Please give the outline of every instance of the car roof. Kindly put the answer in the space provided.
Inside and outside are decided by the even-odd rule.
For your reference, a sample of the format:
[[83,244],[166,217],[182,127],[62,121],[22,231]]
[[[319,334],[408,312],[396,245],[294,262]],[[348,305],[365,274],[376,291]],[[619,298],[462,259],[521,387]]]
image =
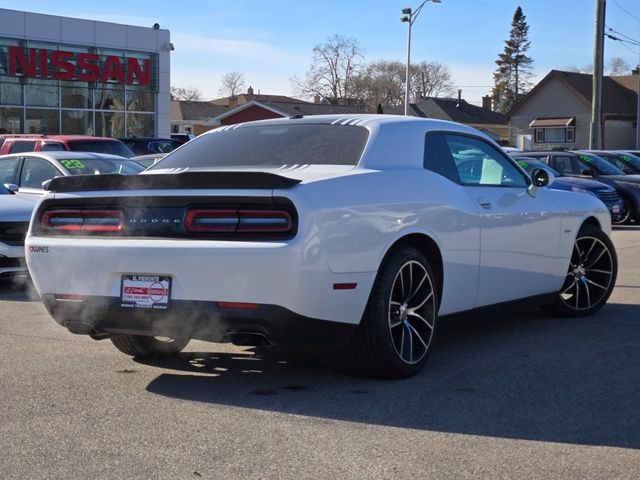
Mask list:
[[119,140],[124,141],[164,141],[173,142],[176,140],[171,138],[157,137],[125,137],[127,138],[122,137],[124,138],[119,138]]
[[399,115],[383,114],[364,114],[342,115],[333,114],[335,115],[319,115],[287,117],[247,122],[220,127],[214,130],[219,130],[251,127],[264,125],[305,124],[315,124],[364,126],[397,124],[416,125],[426,126],[431,125],[435,128],[438,126],[449,129],[453,126],[463,126],[462,124],[448,121]]
[[129,160],[128,158],[115,155],[91,152],[73,151],[48,151],[46,152],[26,152],[14,153],[0,156],[0,158],[7,158],[28,156],[33,157],[37,157],[56,161],[64,159],[68,159],[89,160],[93,159],[98,160],[102,159],[105,160],[116,160],[120,161],[125,160]]

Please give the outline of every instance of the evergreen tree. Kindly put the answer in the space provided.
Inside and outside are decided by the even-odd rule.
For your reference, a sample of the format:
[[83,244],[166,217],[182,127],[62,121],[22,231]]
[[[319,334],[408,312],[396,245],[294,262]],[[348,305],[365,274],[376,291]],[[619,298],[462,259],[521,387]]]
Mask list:
[[498,67],[494,74],[494,85],[492,93],[496,110],[505,113],[514,105],[516,101],[524,95],[530,85],[531,70],[533,63],[533,59],[525,54],[531,45],[527,35],[529,27],[526,21],[526,17],[519,5],[514,14],[509,39],[505,41],[505,48],[496,61]]

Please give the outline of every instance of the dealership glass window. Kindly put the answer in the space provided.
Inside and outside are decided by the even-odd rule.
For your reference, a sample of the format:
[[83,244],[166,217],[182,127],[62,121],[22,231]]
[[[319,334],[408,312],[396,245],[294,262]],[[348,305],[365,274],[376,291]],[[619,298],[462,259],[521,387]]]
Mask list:
[[36,134],[59,134],[58,113],[58,109],[26,109],[26,124],[25,133]]
[[127,86],[126,98],[127,100],[127,110],[131,111],[148,112],[155,112],[155,93],[150,91],[145,87]]
[[95,114],[95,128],[94,135],[108,137],[125,137],[125,112],[111,112],[97,111]]
[[59,107],[59,90],[58,81],[52,80],[43,80],[30,78],[26,79],[25,90],[25,104],[28,106],[34,106]]
[[[75,86],[61,86],[61,103],[63,108],[91,108],[92,98],[91,91],[87,88]],[[73,82],[64,82],[68,84]],[[86,83],[85,81],[80,83]]]
[[13,133],[21,133],[23,130],[23,108],[0,108],[0,134]]
[[138,136],[142,137],[155,135],[155,115],[151,114],[127,113],[127,137]]
[[0,77],[0,104],[7,105],[23,105],[22,95],[23,89],[20,78],[12,77]]
[[116,87],[104,84],[97,84],[94,92],[95,96],[95,108],[99,110],[120,110],[124,111],[125,107],[125,99],[124,90],[121,86]]
[[93,135],[93,112],[89,111],[69,110],[62,110],[61,114],[62,120],[61,134],[72,134]]

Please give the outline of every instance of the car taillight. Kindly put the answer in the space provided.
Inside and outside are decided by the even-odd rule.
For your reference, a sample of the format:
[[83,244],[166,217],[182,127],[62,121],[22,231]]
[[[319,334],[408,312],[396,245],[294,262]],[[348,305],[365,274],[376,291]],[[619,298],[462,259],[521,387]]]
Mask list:
[[192,209],[187,212],[185,220],[185,231],[192,233],[217,233],[221,232],[234,233],[285,233],[291,231],[293,224],[291,216],[286,210],[216,210]]
[[123,228],[123,212],[119,210],[52,210],[44,213],[42,217],[42,227],[47,230],[68,231],[103,232],[120,232]]

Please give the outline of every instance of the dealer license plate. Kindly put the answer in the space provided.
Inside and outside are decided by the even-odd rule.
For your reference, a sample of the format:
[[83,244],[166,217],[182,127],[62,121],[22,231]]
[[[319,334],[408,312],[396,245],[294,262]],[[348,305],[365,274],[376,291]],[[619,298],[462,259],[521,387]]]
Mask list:
[[122,275],[121,288],[121,306],[125,308],[141,308],[166,310],[169,306],[170,302],[171,282],[171,276],[141,274]]

